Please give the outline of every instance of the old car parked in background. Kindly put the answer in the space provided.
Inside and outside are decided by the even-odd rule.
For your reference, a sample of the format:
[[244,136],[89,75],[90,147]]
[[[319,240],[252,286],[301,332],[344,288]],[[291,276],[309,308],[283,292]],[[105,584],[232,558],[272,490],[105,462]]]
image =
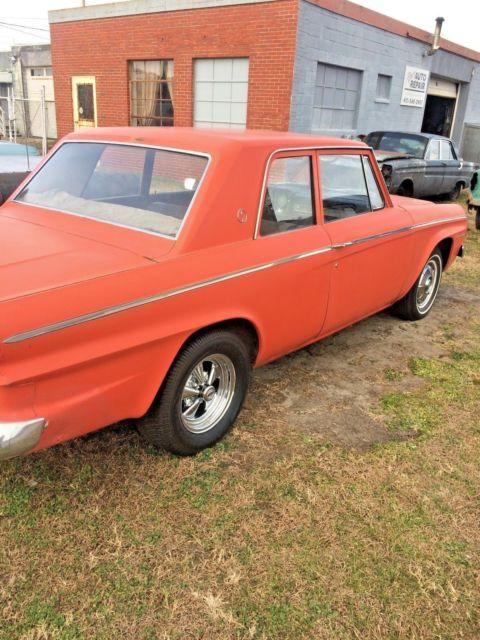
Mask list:
[[232,425],[245,398],[252,366],[257,367],[389,307],[406,320],[424,319],[435,301],[442,274],[461,252],[467,225],[464,210],[457,204],[434,204],[389,195],[372,151],[360,142],[273,132],[143,128],[90,129],[67,136],[0,210],[0,456],[6,458],[47,447],[127,418],[136,418],[141,432],[151,443],[180,454],[192,454],[218,441]]
[[18,186],[30,172],[41,160],[39,152],[35,146],[22,144],[6,141],[0,141],[0,206]]
[[474,172],[478,166],[473,163],[462,161],[450,139],[438,135],[422,133],[409,133],[394,131],[376,131],[367,135],[364,141],[375,150],[375,154],[390,193],[412,197],[447,195],[454,201],[458,198],[462,189],[469,186]]
[[469,210],[474,213],[475,217],[475,226],[477,230],[480,230],[480,171],[476,171],[472,179],[470,187],[470,193],[467,201],[468,203]]

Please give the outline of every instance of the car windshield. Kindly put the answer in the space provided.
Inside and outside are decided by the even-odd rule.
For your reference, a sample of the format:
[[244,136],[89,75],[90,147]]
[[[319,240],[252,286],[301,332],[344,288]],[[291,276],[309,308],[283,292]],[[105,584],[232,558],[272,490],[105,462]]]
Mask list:
[[375,149],[385,151],[390,151],[405,154],[419,159],[423,158],[428,139],[422,136],[411,134],[407,134],[399,132],[376,132],[368,135],[365,139],[365,143]]
[[203,155],[120,144],[84,142],[64,143],[17,196],[16,200],[30,204],[107,222],[118,225],[175,238],[184,219],[207,166],[208,158]]

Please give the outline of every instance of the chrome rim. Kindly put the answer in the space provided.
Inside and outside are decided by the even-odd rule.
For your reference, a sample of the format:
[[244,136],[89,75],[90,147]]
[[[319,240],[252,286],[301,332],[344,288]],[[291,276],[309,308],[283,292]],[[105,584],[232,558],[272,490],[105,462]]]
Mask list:
[[438,289],[441,273],[441,266],[439,256],[433,256],[426,265],[419,279],[416,298],[417,308],[420,314],[425,314],[431,307],[435,299]]
[[231,359],[222,354],[214,354],[204,358],[197,363],[191,371],[183,389],[180,404],[180,413],[182,422],[186,429],[192,433],[198,434],[206,432],[215,427],[225,414],[230,406],[234,395],[236,378],[235,368]]

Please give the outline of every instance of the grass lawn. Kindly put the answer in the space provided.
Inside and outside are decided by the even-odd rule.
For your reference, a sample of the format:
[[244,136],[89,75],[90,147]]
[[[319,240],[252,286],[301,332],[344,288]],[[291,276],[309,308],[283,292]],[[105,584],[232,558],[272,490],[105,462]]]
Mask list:
[[[224,639],[409,639],[480,639],[480,233],[470,229],[466,256],[443,279],[451,295],[461,296],[468,313],[462,323],[444,322],[440,306],[436,313],[435,339],[443,355],[431,356],[426,339],[403,363],[396,359],[395,339],[386,335],[382,341],[390,350],[390,365],[374,373],[387,391],[377,399],[363,402],[372,420],[388,434],[372,446],[349,446],[296,426],[296,419],[268,418],[274,403],[275,383],[255,405],[248,404],[231,435],[222,444],[194,458],[182,459],[150,450],[129,427],[120,426],[32,456],[0,465],[0,634],[1,640]],[[365,340],[374,351],[376,336],[365,331]],[[416,327],[402,323],[399,330],[414,333]],[[353,415],[354,399],[344,415]],[[312,383],[306,372],[305,394]]]

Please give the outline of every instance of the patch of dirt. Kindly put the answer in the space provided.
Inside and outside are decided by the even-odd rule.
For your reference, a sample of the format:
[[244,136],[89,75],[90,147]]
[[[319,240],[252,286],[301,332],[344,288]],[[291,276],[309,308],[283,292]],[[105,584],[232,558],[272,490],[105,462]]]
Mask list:
[[255,371],[251,390],[244,411],[255,422],[277,422],[284,428],[297,429],[310,436],[352,448],[364,449],[393,438],[378,411],[380,398],[388,393],[412,390],[422,385],[422,380],[411,373],[408,363],[411,358],[449,358],[451,349],[450,337],[462,340],[461,327],[467,327],[469,319],[480,314],[480,296],[444,284],[433,310],[425,320],[413,323],[402,321],[386,313],[378,314],[332,336]]

